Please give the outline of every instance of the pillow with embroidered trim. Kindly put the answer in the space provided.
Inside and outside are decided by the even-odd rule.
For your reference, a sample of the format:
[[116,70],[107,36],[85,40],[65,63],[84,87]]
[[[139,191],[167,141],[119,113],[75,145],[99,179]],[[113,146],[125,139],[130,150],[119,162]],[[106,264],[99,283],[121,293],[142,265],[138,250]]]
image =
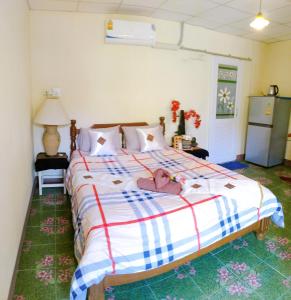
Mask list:
[[106,128],[100,128],[96,129],[90,128],[80,128],[80,130],[77,138],[77,142],[79,150],[86,152],[89,152],[91,144],[90,143],[90,138],[89,131],[97,131],[95,130],[102,132],[110,131],[114,130],[115,132],[115,146],[117,150],[121,149],[122,148],[122,144],[120,130],[120,125]]
[[166,145],[166,143],[163,135],[160,126],[154,126],[156,127],[144,128],[136,128],[137,133],[139,142],[140,144],[140,151],[143,152],[151,151],[156,150],[161,150],[165,149]]
[[89,130],[90,144],[90,156],[103,155],[115,155],[117,154],[116,143],[116,134],[114,129],[109,131]]
[[[126,149],[130,151],[140,151],[141,149],[141,147],[137,131],[138,128],[144,129],[149,128],[154,128],[159,127],[160,133],[161,131],[161,135],[163,138],[163,128],[159,125],[155,125],[147,126],[149,125],[145,126],[122,126],[122,129],[124,133]],[[165,148],[168,146],[164,138],[163,139],[163,143]]]

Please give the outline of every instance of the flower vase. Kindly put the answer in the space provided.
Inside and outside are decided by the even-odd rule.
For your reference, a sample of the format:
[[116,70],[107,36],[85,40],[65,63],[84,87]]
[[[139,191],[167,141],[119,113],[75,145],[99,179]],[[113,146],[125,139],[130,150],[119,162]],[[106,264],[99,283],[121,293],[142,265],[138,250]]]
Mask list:
[[185,135],[185,121],[184,110],[180,110],[180,115],[178,129],[176,133],[179,135]]

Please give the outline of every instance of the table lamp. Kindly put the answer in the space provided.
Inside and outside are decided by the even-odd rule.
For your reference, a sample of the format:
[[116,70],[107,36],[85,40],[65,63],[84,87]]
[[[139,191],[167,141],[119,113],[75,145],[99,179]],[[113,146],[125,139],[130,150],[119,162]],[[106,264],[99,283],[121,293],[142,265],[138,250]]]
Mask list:
[[62,125],[66,125],[70,123],[70,121],[59,99],[57,98],[48,98],[43,102],[34,119],[34,123],[44,125],[45,129],[43,136],[43,143],[45,152],[48,156],[52,156],[57,155],[60,142],[60,135],[57,130],[57,126]]

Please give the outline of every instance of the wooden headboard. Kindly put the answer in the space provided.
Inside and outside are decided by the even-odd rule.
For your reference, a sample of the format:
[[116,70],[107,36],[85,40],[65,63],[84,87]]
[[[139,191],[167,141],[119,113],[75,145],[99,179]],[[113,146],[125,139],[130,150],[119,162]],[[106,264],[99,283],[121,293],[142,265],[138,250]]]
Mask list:
[[[89,128],[95,129],[102,128],[106,128],[120,125],[120,131],[122,135],[122,139],[124,142],[124,136],[122,128],[122,126],[145,126],[149,124],[146,122],[134,122],[132,123],[122,123],[102,124],[94,124]],[[76,151],[76,142],[77,134],[78,136],[80,130],[76,127],[76,120],[71,120],[70,132],[71,144],[70,143],[71,154],[75,149]],[[162,126],[163,130],[163,134],[165,134],[165,117],[160,117],[159,120],[159,124]]]

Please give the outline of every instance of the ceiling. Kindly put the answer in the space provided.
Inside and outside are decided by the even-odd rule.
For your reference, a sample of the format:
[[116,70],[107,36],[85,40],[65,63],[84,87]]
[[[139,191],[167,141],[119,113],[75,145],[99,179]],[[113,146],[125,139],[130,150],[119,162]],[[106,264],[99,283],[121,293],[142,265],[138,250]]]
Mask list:
[[109,14],[124,14],[139,15],[187,23],[191,25],[199,26],[216,31],[230,34],[268,43],[276,42],[291,39],[291,0],[262,0],[262,12],[271,22],[269,26],[263,30],[258,32],[250,28],[249,24],[259,10],[259,0],[28,0],[31,10],[42,10],[78,12]]

